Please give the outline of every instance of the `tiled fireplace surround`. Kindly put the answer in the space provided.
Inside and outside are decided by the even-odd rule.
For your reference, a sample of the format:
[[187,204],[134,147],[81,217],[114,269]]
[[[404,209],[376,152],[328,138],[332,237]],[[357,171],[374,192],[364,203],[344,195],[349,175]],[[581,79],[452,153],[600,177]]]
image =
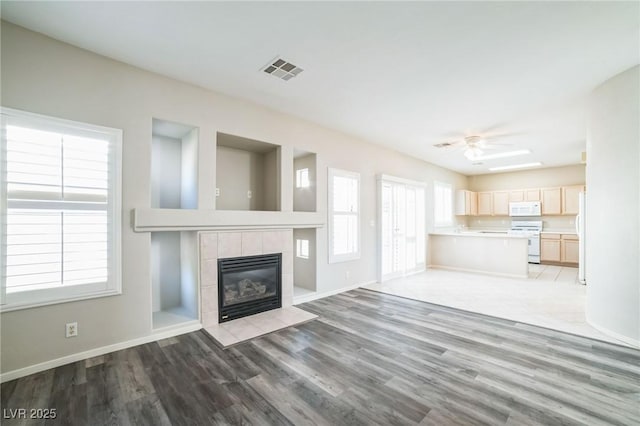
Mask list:
[[[315,316],[292,306],[294,281],[293,276],[293,229],[279,229],[275,230],[205,231],[199,233],[201,309],[203,328],[225,347],[229,345],[266,333],[315,318]],[[260,255],[273,253],[282,253],[282,308],[219,324],[218,317],[218,276],[217,265],[218,259],[234,257]]]

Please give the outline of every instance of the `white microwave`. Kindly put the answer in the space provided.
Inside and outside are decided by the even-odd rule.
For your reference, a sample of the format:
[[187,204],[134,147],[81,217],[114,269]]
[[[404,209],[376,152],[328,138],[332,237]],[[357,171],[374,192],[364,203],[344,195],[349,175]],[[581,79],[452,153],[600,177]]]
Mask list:
[[541,216],[541,202],[537,201],[531,202],[509,202],[509,215],[517,217],[528,216]]

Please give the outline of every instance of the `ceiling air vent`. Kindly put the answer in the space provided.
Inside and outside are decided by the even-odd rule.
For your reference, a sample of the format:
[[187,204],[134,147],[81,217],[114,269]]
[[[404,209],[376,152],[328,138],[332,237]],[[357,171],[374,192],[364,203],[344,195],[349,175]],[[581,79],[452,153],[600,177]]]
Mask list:
[[437,148],[445,148],[453,145],[453,143],[449,142],[445,142],[441,143],[435,144],[433,146]]
[[262,70],[266,73],[284,80],[287,81],[293,78],[299,74],[303,71],[303,69],[295,65],[280,58],[276,58],[263,68]]

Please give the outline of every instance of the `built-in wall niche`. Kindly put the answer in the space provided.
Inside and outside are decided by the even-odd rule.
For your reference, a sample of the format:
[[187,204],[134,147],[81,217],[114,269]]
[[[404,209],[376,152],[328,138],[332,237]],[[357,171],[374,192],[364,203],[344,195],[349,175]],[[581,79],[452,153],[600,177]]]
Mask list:
[[153,329],[159,329],[182,324],[198,319],[198,290],[197,273],[198,269],[197,238],[197,232],[186,231],[182,232],[151,232],[151,262]]
[[243,137],[222,133],[217,133],[216,184],[216,209],[221,210],[239,210],[280,211],[280,146]]
[[293,187],[293,211],[315,212],[317,208],[316,202],[317,186],[317,177],[316,154],[309,152],[298,150],[294,150]]
[[198,209],[198,181],[197,176],[198,128],[191,126],[153,118],[152,123],[152,148],[151,171],[151,208]]
[[316,239],[317,228],[299,228],[293,230],[294,268],[293,267],[294,279],[294,297],[303,296],[316,291],[316,266],[317,262]]

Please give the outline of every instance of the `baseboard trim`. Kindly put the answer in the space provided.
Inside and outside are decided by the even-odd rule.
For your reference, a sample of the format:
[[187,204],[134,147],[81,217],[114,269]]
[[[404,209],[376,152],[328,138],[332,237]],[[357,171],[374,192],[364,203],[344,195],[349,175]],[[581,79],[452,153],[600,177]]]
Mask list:
[[360,283],[341,288],[320,293],[311,293],[296,297],[294,297],[293,304],[294,305],[300,304],[323,298],[327,297],[348,291],[367,285],[372,284],[377,282],[377,280],[367,281],[369,282]]
[[527,279],[529,275],[524,275],[503,273],[487,271],[473,269],[452,267],[439,265],[429,265],[429,269],[436,269],[453,271],[458,272],[463,272],[502,277],[523,279]]
[[2,383],[47,370],[53,368],[120,350],[168,338],[202,329],[202,324],[198,321],[191,321],[186,324],[156,331],[149,335],[142,337],[101,347],[82,352],[77,353],[25,367],[0,374],[0,383]]
[[595,323],[587,316],[585,321],[591,326],[597,330],[608,336],[620,341],[632,347],[640,349],[640,340],[636,340],[612,331]]

